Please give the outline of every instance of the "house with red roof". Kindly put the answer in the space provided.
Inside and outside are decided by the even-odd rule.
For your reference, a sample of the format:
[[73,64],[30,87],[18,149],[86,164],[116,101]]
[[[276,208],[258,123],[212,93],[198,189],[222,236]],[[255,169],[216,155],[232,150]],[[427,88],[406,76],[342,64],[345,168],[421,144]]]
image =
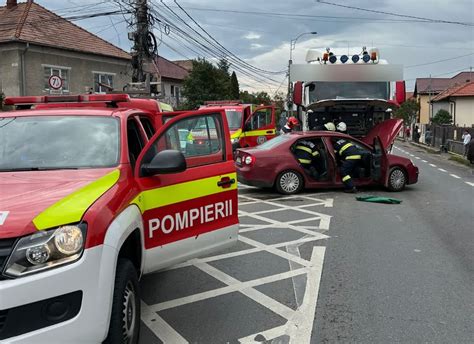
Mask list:
[[424,124],[429,124],[434,114],[431,110],[431,100],[439,94],[449,88],[455,85],[460,85],[474,80],[471,72],[461,72],[451,78],[417,78],[416,81],[413,96],[420,104],[419,123]]
[[453,124],[457,126],[463,126],[470,127],[474,125],[474,81],[452,86],[434,97],[431,102],[432,109],[432,113],[435,114],[441,109],[447,110],[451,115],[453,120]]
[[[131,56],[125,51],[74,24],[30,0],[18,4],[16,0],[7,0],[6,6],[0,7],[0,89],[6,96],[83,93],[88,91],[105,92],[112,89],[121,89],[127,83],[131,81]],[[49,81],[52,76],[55,82],[52,87]]]

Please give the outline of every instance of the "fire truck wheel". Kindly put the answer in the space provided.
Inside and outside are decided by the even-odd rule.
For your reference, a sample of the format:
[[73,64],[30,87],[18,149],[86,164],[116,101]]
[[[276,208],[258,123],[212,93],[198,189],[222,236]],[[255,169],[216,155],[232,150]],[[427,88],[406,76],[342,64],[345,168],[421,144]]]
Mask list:
[[401,191],[405,188],[407,177],[405,171],[401,168],[399,167],[395,167],[390,170],[388,182],[388,187],[390,191]]
[[139,293],[138,276],[135,268],[131,261],[127,259],[119,258],[116,273],[111,318],[109,328],[108,335],[104,343],[109,344],[115,343],[132,344],[138,344],[140,324],[140,300]]
[[282,194],[288,195],[295,194],[301,191],[303,187],[303,182],[304,184],[303,178],[300,173],[292,170],[288,170],[279,174],[276,180],[275,185],[277,191]]

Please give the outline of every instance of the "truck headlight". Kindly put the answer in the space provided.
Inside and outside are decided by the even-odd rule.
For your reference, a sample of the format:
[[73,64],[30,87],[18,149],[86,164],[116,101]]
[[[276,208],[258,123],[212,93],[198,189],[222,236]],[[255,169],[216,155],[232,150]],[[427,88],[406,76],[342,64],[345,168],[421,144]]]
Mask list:
[[86,224],[82,224],[62,226],[52,230],[45,231],[41,231],[20,239],[17,243],[5,266],[4,275],[12,277],[21,277],[56,267],[73,262],[79,259],[83,253],[86,233]]
[[239,138],[232,138],[231,141],[232,144],[235,144],[239,142]]

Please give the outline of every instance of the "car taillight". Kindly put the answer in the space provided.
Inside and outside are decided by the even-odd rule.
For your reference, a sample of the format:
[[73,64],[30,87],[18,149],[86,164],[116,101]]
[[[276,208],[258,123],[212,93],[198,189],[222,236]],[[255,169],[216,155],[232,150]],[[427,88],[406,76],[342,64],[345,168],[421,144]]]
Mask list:
[[243,164],[250,166],[252,166],[255,162],[255,157],[250,155],[246,154],[242,159]]

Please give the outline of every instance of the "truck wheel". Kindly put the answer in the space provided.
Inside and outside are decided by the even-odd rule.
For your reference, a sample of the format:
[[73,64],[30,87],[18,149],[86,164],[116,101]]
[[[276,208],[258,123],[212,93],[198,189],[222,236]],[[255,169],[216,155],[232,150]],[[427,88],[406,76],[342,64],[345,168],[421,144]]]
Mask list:
[[276,180],[276,188],[279,193],[287,195],[296,194],[302,190],[304,181],[300,173],[292,170],[288,170],[279,174]]
[[111,317],[108,334],[104,343],[109,344],[121,343],[126,344],[138,344],[140,324],[140,303],[138,279],[137,273],[135,268],[131,261],[127,259],[120,258],[117,265]]
[[397,167],[393,167],[390,171],[388,179],[388,186],[389,190],[394,191],[401,191],[404,189],[407,180],[405,171],[401,168]]

